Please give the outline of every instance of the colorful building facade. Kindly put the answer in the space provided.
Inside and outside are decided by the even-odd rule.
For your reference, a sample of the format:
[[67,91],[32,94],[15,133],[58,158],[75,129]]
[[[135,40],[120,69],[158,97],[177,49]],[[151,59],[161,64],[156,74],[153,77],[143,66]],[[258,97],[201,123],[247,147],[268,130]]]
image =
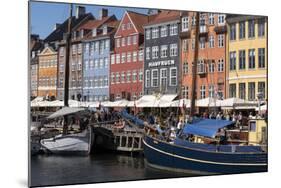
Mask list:
[[54,49],[54,48],[50,46],[46,46],[40,54],[38,54],[39,61],[38,68],[38,96],[47,97],[51,97],[56,98],[57,90],[57,53]]
[[144,26],[145,30],[144,49],[144,95],[153,94],[178,94],[179,90],[179,78],[180,58],[179,54],[180,50],[179,41],[180,15],[180,11],[162,11],[155,15],[154,19],[149,21],[149,23]]
[[[197,74],[196,98],[199,99],[210,97],[221,99],[225,97],[226,83],[225,60],[226,48],[225,40],[226,38],[226,33],[225,14],[209,13],[200,13],[199,18],[199,32],[198,51]],[[194,58],[195,44],[195,34],[196,12],[182,12],[181,19],[180,37],[181,39],[180,46],[181,44],[181,94],[182,98],[191,98],[192,78],[192,70]]]
[[[110,52],[113,51],[114,45],[114,35],[119,22],[117,20],[115,16],[107,16],[107,12],[105,16],[104,14],[99,20],[90,21],[81,27],[90,29],[90,31],[85,37],[83,41],[83,96],[83,101],[102,101],[109,100],[109,80]],[[103,9],[103,13],[108,11]]]
[[261,100],[266,100],[267,98],[267,27],[267,18],[260,16],[232,16],[228,18],[227,17],[228,43],[227,53],[228,57],[228,65],[227,69],[228,71],[228,97],[235,97],[252,101],[260,99]]
[[110,100],[117,100],[122,98],[124,99],[133,100],[138,98],[143,95],[143,67],[144,55],[143,49],[144,29],[141,27],[148,22],[148,16],[146,15],[129,11],[126,11],[124,14],[122,19],[114,36],[115,42],[114,50],[111,55],[110,62]]

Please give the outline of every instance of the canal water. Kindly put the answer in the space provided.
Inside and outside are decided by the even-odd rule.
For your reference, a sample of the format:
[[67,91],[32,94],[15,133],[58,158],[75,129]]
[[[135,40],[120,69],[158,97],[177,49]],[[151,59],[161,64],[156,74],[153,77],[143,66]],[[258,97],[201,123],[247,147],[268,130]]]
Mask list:
[[132,157],[130,155],[117,153],[100,152],[92,154],[89,156],[69,156],[47,155],[39,155],[31,157],[31,186],[61,185],[64,184],[93,183],[108,182],[117,181],[136,180],[153,179],[166,178],[181,177],[194,176],[187,174],[177,173],[155,169],[146,166],[142,155],[136,155]]

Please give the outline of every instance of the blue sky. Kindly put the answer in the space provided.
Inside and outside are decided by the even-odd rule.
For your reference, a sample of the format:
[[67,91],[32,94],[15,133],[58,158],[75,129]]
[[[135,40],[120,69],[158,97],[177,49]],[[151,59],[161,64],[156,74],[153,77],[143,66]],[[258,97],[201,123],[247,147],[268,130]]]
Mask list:
[[[66,20],[69,15],[69,4],[62,3],[58,3],[40,2],[31,1],[30,4],[30,33],[35,34],[39,34],[41,39],[43,39],[49,35],[53,30],[55,23],[61,23]],[[86,8],[86,12],[91,12],[97,19],[98,17],[98,13],[101,8],[107,8],[109,12],[109,15],[113,15],[114,13],[117,18],[117,19],[121,19],[123,14],[125,10],[129,10],[142,13],[147,13],[147,9],[126,8],[112,7],[98,6],[92,5],[88,6],[87,4]],[[75,5],[74,3],[73,10],[73,15],[75,15]]]

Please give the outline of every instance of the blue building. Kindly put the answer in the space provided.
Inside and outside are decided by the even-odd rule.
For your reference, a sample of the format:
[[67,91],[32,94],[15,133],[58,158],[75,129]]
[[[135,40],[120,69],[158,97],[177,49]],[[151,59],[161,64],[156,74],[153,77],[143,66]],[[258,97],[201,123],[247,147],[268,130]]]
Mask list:
[[85,29],[91,29],[87,36],[83,41],[83,84],[82,95],[84,101],[103,101],[109,99],[109,92],[110,58],[110,54],[113,49],[114,45],[113,38],[119,23],[114,15],[109,17],[107,15],[107,10],[102,8],[100,19],[96,20],[90,21],[85,25]]

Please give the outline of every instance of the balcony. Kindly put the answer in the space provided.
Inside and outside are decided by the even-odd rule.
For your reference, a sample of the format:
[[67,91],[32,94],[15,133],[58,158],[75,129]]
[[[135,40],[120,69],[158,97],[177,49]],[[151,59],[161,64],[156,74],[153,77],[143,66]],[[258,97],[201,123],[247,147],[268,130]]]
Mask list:
[[214,30],[217,34],[221,34],[226,33],[227,29],[226,25],[216,25],[214,29]]
[[180,38],[183,39],[190,38],[191,34],[191,31],[189,30],[185,31],[180,32]]
[[206,37],[208,34],[207,26],[205,25],[200,25],[199,30],[199,36],[202,37]]

